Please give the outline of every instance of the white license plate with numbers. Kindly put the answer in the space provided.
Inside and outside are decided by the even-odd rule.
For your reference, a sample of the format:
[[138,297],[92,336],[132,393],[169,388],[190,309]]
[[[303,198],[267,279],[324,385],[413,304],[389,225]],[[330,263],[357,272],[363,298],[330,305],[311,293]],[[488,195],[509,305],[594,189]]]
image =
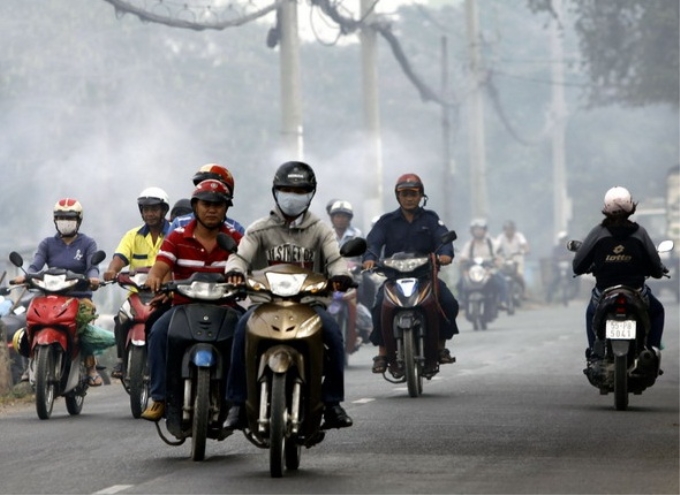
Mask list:
[[623,340],[631,340],[636,338],[636,320],[625,320],[621,321],[615,320],[606,320],[606,339]]

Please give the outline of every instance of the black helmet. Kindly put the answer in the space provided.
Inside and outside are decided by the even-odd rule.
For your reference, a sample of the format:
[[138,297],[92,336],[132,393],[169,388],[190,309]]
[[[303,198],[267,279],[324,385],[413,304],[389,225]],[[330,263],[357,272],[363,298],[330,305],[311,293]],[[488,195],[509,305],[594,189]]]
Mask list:
[[181,216],[192,213],[191,201],[187,198],[181,198],[175,202],[170,213],[171,219],[176,217]]
[[289,161],[280,165],[275,174],[273,182],[273,190],[282,187],[290,187],[303,189],[307,192],[315,192],[317,183],[313,169],[307,163],[296,161]]

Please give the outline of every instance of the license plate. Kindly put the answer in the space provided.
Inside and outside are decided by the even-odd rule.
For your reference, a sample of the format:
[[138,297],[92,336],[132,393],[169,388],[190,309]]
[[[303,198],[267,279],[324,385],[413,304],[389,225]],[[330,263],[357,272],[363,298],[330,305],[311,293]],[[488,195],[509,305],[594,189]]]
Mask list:
[[636,336],[636,320],[626,320],[622,321],[614,320],[606,320],[606,339],[633,340]]

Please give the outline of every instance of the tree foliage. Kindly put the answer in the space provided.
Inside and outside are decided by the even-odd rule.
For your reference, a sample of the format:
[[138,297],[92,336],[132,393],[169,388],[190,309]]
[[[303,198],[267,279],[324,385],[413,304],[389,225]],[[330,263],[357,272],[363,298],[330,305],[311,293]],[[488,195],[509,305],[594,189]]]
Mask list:
[[[603,106],[617,104],[634,107],[660,103],[679,108],[679,2],[672,0],[565,0],[576,20],[575,25],[583,58],[582,64],[589,76],[591,85],[588,91],[588,98],[590,106]],[[554,16],[558,16],[553,7],[553,0],[528,0],[529,7],[535,12],[549,12]]]

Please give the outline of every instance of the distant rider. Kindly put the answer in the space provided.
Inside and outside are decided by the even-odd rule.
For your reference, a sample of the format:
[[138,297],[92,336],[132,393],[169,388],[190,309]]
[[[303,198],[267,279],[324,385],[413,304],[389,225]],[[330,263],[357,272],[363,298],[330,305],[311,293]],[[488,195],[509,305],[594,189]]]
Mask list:
[[509,259],[517,262],[517,270],[514,278],[519,285],[524,295],[526,287],[524,274],[525,272],[525,256],[530,253],[530,248],[526,238],[523,233],[517,231],[515,222],[511,220],[507,220],[503,225],[503,231],[496,239],[497,252],[505,259]]

